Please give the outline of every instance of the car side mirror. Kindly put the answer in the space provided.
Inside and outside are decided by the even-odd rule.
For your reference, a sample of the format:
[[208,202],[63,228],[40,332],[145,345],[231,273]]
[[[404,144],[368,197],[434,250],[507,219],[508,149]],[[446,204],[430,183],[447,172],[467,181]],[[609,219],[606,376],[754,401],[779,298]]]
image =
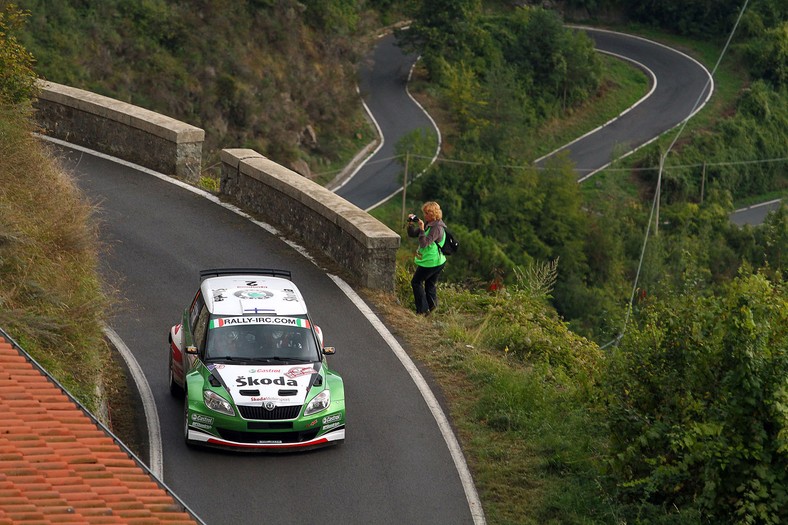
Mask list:
[[322,349],[322,353],[325,355],[334,355],[335,353],[335,347],[325,347]]
[[191,345],[186,347],[186,353],[189,354],[197,354],[198,352],[197,347],[193,345]]

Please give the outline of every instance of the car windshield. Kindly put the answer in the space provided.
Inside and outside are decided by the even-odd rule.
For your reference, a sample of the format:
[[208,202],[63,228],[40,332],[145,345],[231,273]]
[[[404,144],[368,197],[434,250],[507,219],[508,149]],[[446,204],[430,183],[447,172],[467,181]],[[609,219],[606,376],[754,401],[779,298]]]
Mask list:
[[319,360],[319,354],[309,320],[305,318],[273,316],[261,317],[237,316],[212,316],[209,323],[206,345],[206,360],[217,361],[224,360],[231,362],[237,360],[241,362],[257,361],[312,362]]

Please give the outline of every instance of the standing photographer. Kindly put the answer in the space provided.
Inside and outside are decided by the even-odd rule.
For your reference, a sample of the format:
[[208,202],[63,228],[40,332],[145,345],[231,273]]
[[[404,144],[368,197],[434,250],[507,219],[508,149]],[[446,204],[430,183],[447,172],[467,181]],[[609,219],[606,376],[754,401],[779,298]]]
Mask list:
[[422,205],[423,220],[413,215],[409,216],[409,222],[418,222],[418,237],[419,247],[416,252],[414,260],[416,270],[411,281],[417,314],[427,315],[437,307],[437,284],[439,276],[445,265],[447,259],[440,249],[445,241],[445,225],[442,219],[442,210],[437,202],[429,201]]

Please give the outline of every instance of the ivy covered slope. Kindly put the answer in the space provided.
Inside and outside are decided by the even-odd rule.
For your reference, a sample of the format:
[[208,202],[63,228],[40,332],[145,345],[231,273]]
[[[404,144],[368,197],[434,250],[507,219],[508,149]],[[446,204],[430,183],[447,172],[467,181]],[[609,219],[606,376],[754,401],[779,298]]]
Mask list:
[[181,1],[153,0],[143,2],[119,0],[20,0],[19,7],[31,13],[20,40],[36,58],[35,70],[43,78],[127,101],[206,129],[206,168],[215,162],[219,148],[248,147],[303,173],[325,171],[338,156],[366,133],[356,89],[355,66],[364,40],[359,36],[368,23],[369,14],[351,2],[308,0],[229,2],[219,0]]

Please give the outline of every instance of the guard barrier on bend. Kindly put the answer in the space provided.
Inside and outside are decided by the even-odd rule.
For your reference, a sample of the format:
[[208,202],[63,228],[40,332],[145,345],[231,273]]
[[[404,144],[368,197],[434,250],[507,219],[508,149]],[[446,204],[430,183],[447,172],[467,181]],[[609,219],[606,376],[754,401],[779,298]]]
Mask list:
[[[251,150],[243,149],[226,149],[222,151],[222,169],[221,192],[232,198],[242,207],[263,216],[267,222],[295,237],[312,253],[323,255],[335,263],[336,271],[351,282],[368,288],[392,291],[400,236],[362,210],[319,185]],[[37,121],[47,135],[117,157],[162,173],[175,176],[192,183],[198,182],[201,171],[202,147],[205,135],[203,130],[149,110],[83,90],[41,80],[39,97],[35,104]]]
[[114,156],[168,175],[174,175],[190,183],[197,183],[201,170],[201,160],[204,130],[137,106],[79,89],[51,82],[39,81],[40,94],[35,104],[37,121],[47,135]]
[[222,194],[229,195],[243,207],[260,215],[273,225],[300,238],[311,251],[319,251],[336,263],[350,281],[365,287],[393,291],[397,249],[400,244],[400,236],[364,211],[321,186],[249,149],[226,149],[221,151],[222,171],[220,189]]

